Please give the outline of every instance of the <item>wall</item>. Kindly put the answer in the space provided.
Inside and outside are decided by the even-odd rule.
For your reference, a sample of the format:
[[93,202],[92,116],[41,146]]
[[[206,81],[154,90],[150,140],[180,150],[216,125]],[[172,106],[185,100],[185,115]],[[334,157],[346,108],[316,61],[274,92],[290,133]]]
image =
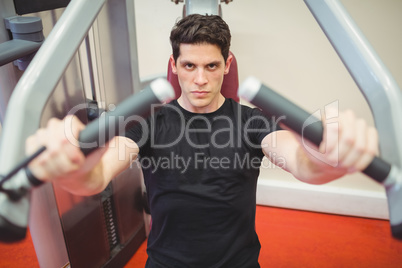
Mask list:
[[[223,17],[230,26],[232,33],[232,50],[237,58],[239,65],[240,82],[250,75],[258,77],[265,83],[310,112],[314,112],[328,104],[338,101],[340,109],[353,109],[357,115],[366,119],[373,126],[373,121],[370,110],[365,100],[303,1],[291,0],[276,1],[272,0],[261,0],[249,1],[235,0],[228,5],[222,4]],[[339,180],[323,186],[311,186],[297,181],[290,175],[267,163],[261,174],[258,191],[258,202],[262,204],[367,217],[384,218],[388,217],[384,190],[382,186],[361,174],[349,175]],[[402,23],[402,0],[341,0],[345,6],[392,74],[398,84],[402,86],[402,32],[399,27]],[[175,21],[181,17],[183,4],[176,5],[166,0],[139,1],[135,0],[139,59],[141,77],[165,73],[169,56],[171,52],[169,42],[169,32]]]

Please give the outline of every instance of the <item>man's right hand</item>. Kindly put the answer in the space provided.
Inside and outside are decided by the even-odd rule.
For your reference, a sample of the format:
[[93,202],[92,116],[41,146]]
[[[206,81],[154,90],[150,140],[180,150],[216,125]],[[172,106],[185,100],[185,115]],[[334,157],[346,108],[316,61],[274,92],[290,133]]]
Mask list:
[[50,120],[45,128],[40,129],[26,140],[26,154],[30,155],[37,151],[41,146],[46,146],[46,150],[31,162],[28,166],[34,176],[40,180],[45,181],[53,181],[71,193],[81,195],[92,195],[101,192],[115,176],[130,166],[131,162],[135,160],[139,150],[137,145],[131,140],[125,137],[116,136],[103,146],[95,150],[85,157],[79,147],[78,137],[81,130],[85,127],[76,116],[66,116],[63,120],[55,119]]
[[83,174],[92,170],[103,154],[106,148],[101,148],[92,154],[86,159],[84,155],[81,151],[78,144],[78,136],[80,131],[85,128],[84,124],[75,116],[68,115],[62,120],[51,118],[46,127],[38,129],[35,134],[29,137],[26,141],[26,154],[31,155],[42,146],[46,146],[46,150],[31,162],[28,166],[34,176],[43,181],[50,181],[55,179],[59,179],[73,175]]

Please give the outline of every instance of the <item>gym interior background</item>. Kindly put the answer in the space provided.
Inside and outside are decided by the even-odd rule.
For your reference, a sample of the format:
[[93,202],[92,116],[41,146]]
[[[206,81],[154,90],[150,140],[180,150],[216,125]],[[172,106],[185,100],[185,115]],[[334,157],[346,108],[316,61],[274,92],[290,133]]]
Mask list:
[[[235,0],[227,5],[222,3],[222,15],[231,28],[232,36],[232,51],[237,57],[240,83],[250,74],[257,77],[297,104],[309,111],[314,112],[337,101],[341,110],[352,109],[371,124],[374,124],[370,110],[364,98],[304,2],[296,0],[257,0],[253,1]],[[381,219],[388,219],[386,198],[383,187],[361,174],[350,175],[342,179],[323,186],[312,186],[299,182],[286,173],[268,164],[262,171],[259,182],[257,199],[258,204],[288,208]],[[402,32],[399,28],[402,24],[402,0],[341,0],[343,4],[398,83],[402,86]],[[169,35],[172,26],[182,15],[182,5],[177,5],[167,0],[154,0],[148,1],[134,0],[140,79],[165,75],[170,52]]]

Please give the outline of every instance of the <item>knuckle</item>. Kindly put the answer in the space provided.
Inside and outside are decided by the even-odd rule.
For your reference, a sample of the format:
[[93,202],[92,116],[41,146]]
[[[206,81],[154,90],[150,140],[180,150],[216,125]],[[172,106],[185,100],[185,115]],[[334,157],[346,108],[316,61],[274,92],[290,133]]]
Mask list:
[[84,125],[79,118],[75,115],[67,115],[65,119],[66,121],[70,121],[73,126],[75,126],[79,127]]
[[356,120],[358,121],[356,122],[358,126],[363,127],[361,128],[367,129],[367,123],[364,119],[360,118]]
[[350,147],[354,145],[355,144],[355,140],[353,136],[351,135],[345,135],[343,138],[343,142],[345,145]]
[[360,143],[356,143],[355,146],[355,148],[354,148],[356,152],[360,155],[366,152],[367,150],[366,146],[364,144]]
[[33,145],[33,144],[35,140],[34,136],[30,136],[26,139],[25,143],[26,147]]
[[61,121],[60,120],[55,118],[52,118],[48,120],[47,125],[48,127],[52,127],[56,125],[59,125],[57,124]]
[[81,164],[82,164],[84,159],[83,158],[80,154],[77,154],[71,157],[72,164],[73,163],[77,165],[77,166]]
[[375,156],[378,155],[379,151],[377,146],[373,146],[371,147],[367,147],[365,151],[366,153],[367,154],[371,156]]
[[43,153],[38,157],[37,157],[36,161],[37,165],[44,169],[47,164],[49,160],[49,157],[47,156],[47,152]]
[[46,133],[47,131],[45,129],[41,128],[37,130],[35,135],[33,136],[41,137],[47,134]]
[[58,155],[59,151],[59,147],[60,146],[57,145],[53,146],[47,147],[48,159],[49,160],[56,157]]
[[58,138],[60,138],[60,142],[58,146],[60,148],[61,146],[69,144],[70,142],[69,137],[68,139],[67,135],[62,135]]
[[353,146],[353,150],[359,154],[359,155],[365,153],[367,151],[367,147],[368,147],[364,140],[356,140],[356,141]]
[[71,165],[61,165],[58,169],[58,173],[61,174],[63,174],[73,171],[73,167],[72,169]]
[[71,117],[71,121],[72,120],[75,122],[81,122],[78,117],[74,114],[72,114],[67,116]]
[[330,163],[337,163],[339,160],[339,156],[336,154],[331,154],[327,156],[327,161]]
[[353,110],[349,108],[345,110],[345,114],[349,115],[347,116],[355,117],[355,114]]
[[366,165],[365,162],[359,162],[355,164],[354,169],[357,170],[363,170]]

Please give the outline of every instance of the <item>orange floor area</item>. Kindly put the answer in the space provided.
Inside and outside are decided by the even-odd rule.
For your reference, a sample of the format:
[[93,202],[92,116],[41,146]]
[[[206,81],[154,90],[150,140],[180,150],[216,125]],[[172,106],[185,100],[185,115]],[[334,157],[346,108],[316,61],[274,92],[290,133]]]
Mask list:
[[[288,268],[298,267],[317,268],[345,267],[352,268],[402,268],[402,241],[391,239],[389,221],[349,217],[268,207],[257,206],[256,227],[262,247],[259,260],[261,267]],[[146,247],[145,242],[125,267],[130,268],[144,267],[146,259]]]
[[[398,268],[402,268],[402,242],[391,238],[389,225],[388,221],[349,217],[268,207],[257,206],[256,228],[262,245],[260,260],[261,267],[273,267],[277,268],[284,267],[306,267],[310,268],[319,267],[331,267]],[[19,243],[13,244],[0,244],[0,268],[39,267],[29,234],[27,239]],[[145,241],[124,268],[144,267],[146,260],[146,243]]]
[[369,268],[402,267],[402,242],[391,238],[389,222],[387,221],[340,216],[274,208],[258,207],[256,228],[262,245],[260,260],[261,267],[334,267],[350,267]]

